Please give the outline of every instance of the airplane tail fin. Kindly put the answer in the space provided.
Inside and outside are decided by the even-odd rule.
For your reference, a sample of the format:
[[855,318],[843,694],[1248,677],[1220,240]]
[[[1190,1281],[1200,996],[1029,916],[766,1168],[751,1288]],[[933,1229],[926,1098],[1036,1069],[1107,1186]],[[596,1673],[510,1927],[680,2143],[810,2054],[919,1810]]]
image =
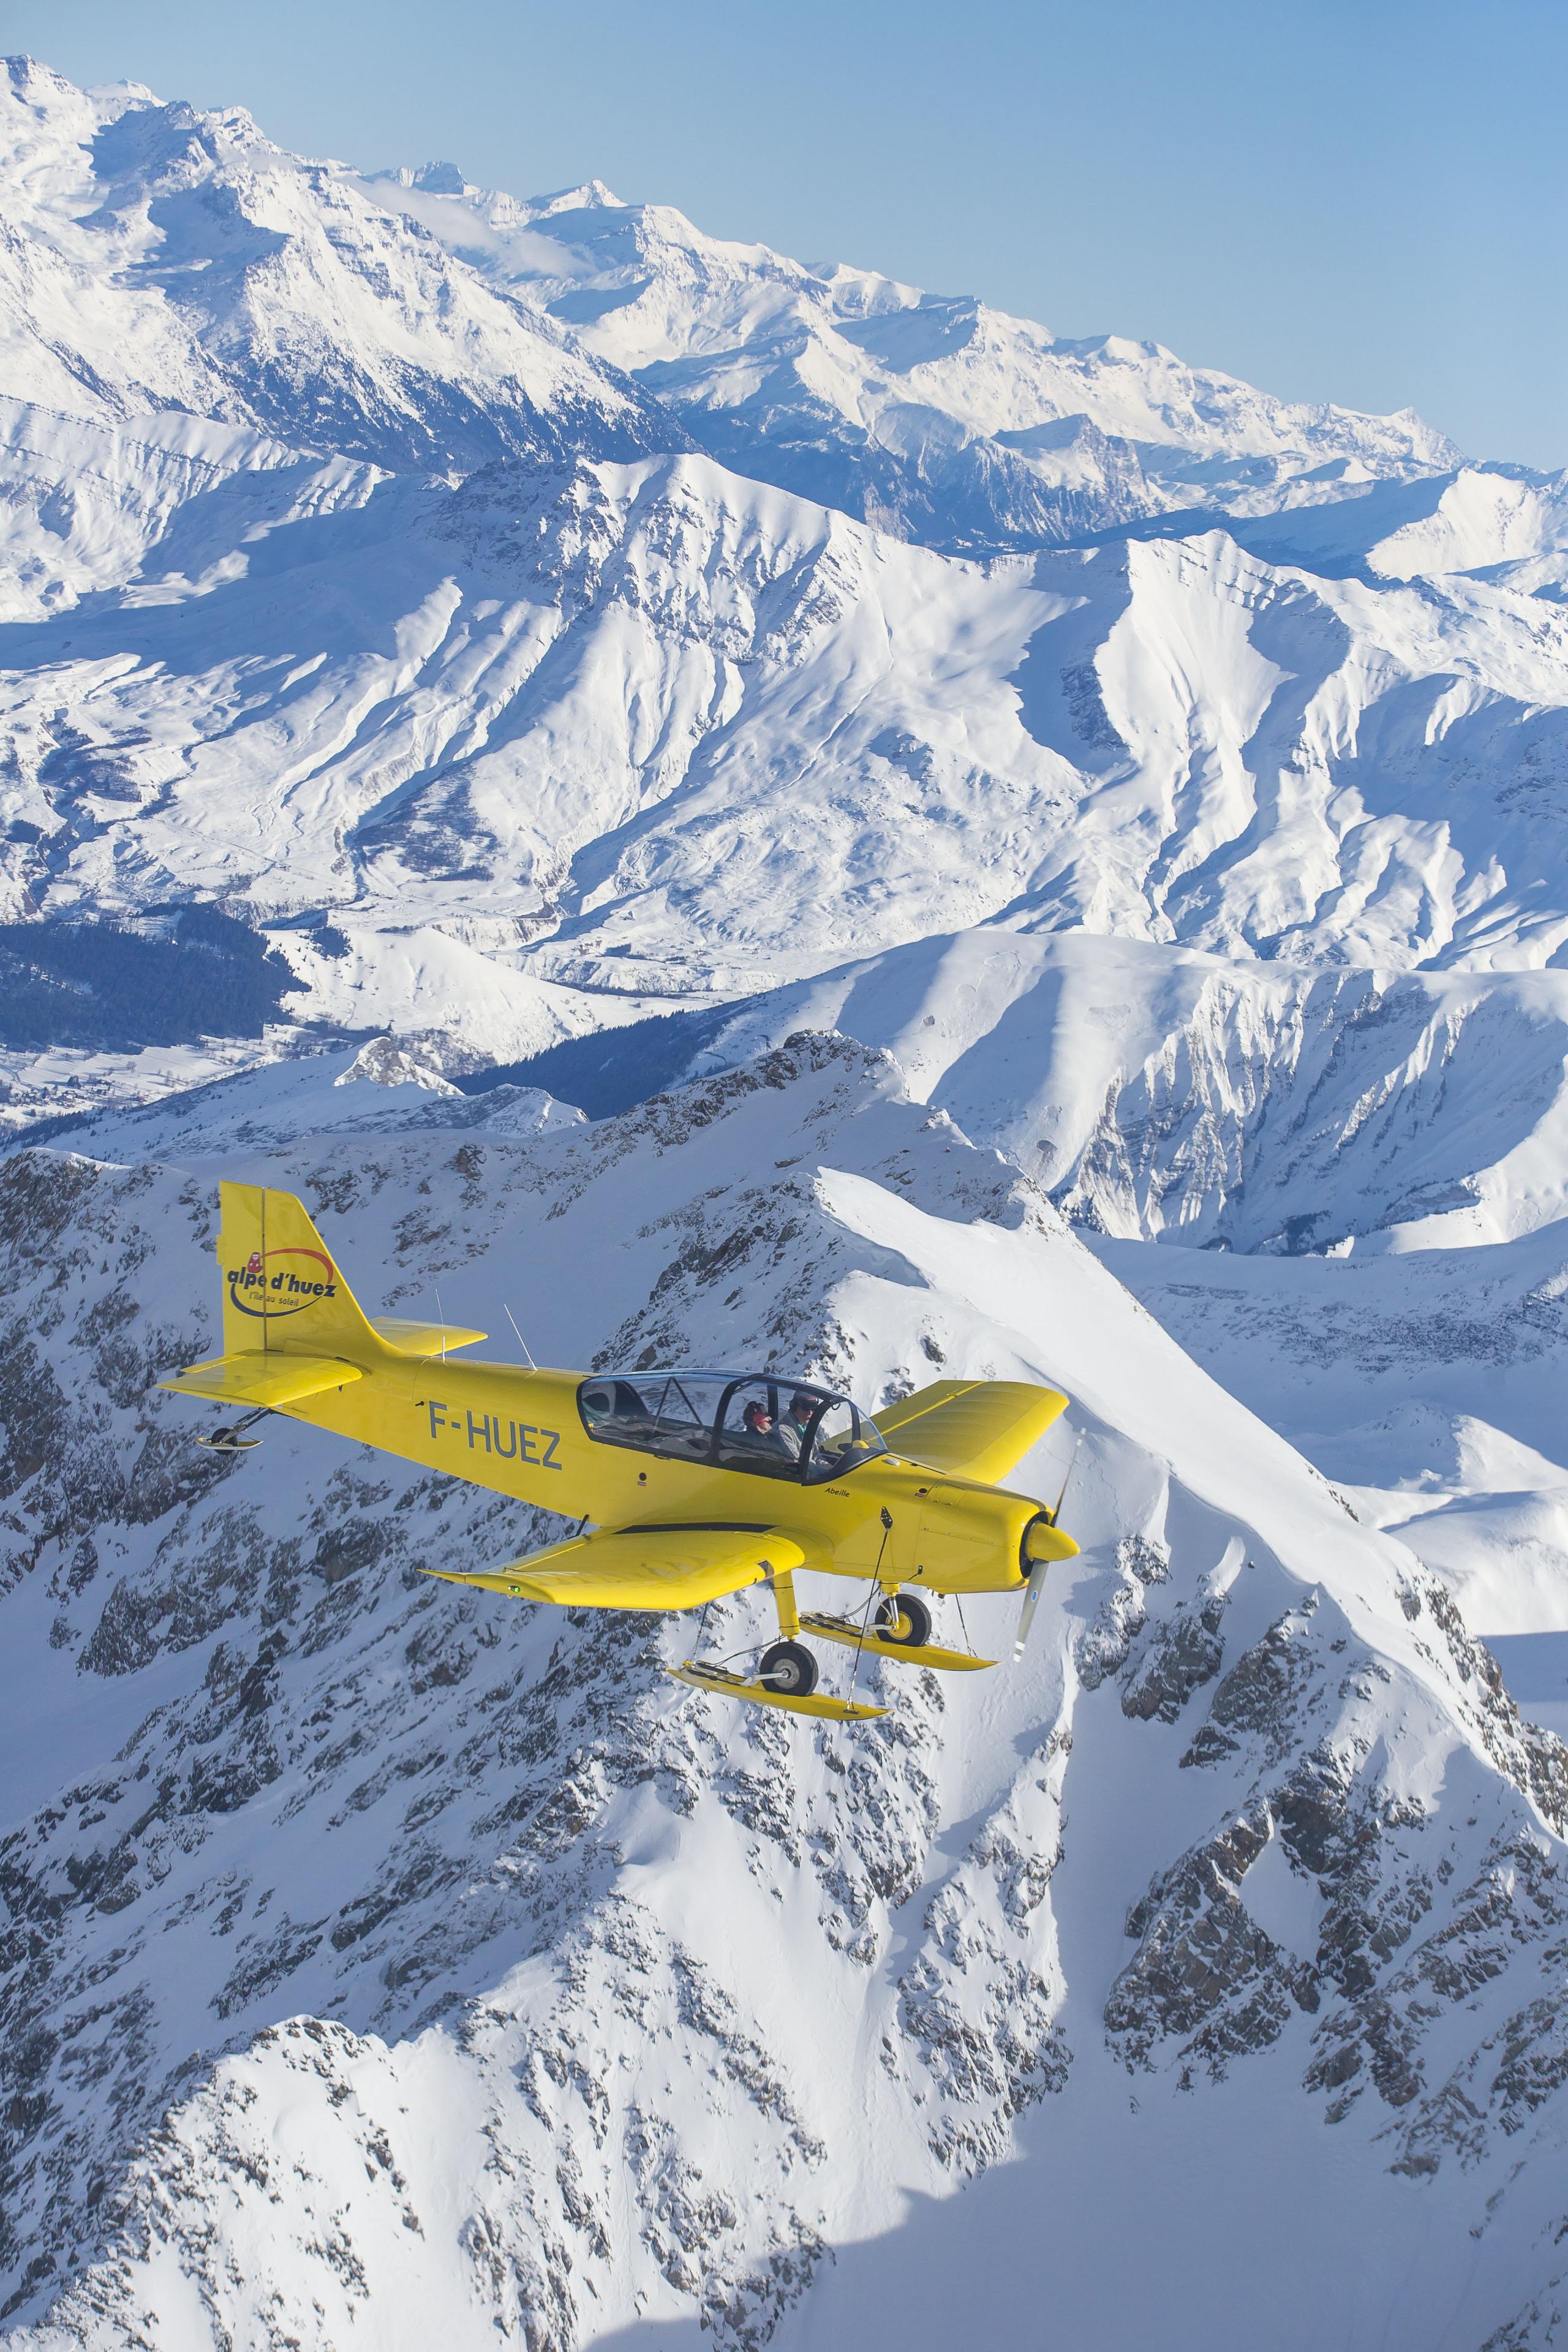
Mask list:
[[220,1184],[221,1223],[217,1249],[222,1290],[224,1356],[268,1351],[371,1360],[387,1352],[385,1343],[362,1311],[300,1201],[288,1192],[226,1181]]

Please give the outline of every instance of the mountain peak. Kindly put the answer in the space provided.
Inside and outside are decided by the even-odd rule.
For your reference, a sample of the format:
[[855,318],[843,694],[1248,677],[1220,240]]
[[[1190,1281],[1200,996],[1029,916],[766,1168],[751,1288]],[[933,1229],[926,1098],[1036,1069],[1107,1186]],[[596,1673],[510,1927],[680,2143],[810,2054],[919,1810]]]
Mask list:
[[437,194],[461,196],[469,193],[469,186],[458,166],[448,161],[429,161],[419,166],[402,165],[385,168],[363,174],[363,178],[372,184],[385,184]]
[[628,205],[598,178],[592,177],[569,188],[527,200],[525,209],[532,217],[543,219],[585,211],[629,211],[642,209]]
[[[411,219],[390,185],[372,186],[340,165],[297,157],[267,140],[244,108],[205,110],[129,88],[88,94],[26,57],[7,64],[16,105],[0,115],[0,228],[26,260],[25,280],[0,269],[0,335],[6,392],[59,413],[110,421],[168,408],[258,427],[310,449],[367,458],[395,470],[463,471],[515,454],[625,456],[685,446],[685,431],[640,391]],[[467,184],[452,163],[429,163],[393,177],[397,188],[426,204],[460,203]]]

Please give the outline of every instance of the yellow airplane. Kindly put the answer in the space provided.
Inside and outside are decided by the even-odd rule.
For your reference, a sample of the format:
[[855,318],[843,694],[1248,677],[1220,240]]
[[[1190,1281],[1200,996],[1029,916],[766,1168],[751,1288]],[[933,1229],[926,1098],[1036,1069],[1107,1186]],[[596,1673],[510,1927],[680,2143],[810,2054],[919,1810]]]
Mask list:
[[[1026,1592],[1019,1649],[1047,1566],[1079,1551],[1050,1509],[997,1486],[1067,1405],[1059,1391],[1016,1382],[939,1381],[881,1411],[875,1424],[845,1396],[779,1375],[646,1369],[590,1374],[449,1359],[485,1333],[442,1324],[364,1317],[301,1203],[289,1192],[224,1181],[218,1249],[225,1353],[164,1378],[162,1388],[249,1411],[201,1443],[226,1452],[258,1444],[247,1429],[277,1412],[591,1525],[563,1541],[481,1572],[426,1571],[495,1592],[570,1606],[675,1612],[762,1582],[776,1601],[779,1636],[749,1675],[694,1660],[669,1671],[693,1686],[805,1714],[849,1719],[887,1710],[817,1691],[817,1662],[802,1632],[885,1658],[953,1671],[994,1663],[933,1644],[926,1593]],[[875,1616],[799,1613],[793,1584],[797,1570],[858,1580],[880,1591]]]

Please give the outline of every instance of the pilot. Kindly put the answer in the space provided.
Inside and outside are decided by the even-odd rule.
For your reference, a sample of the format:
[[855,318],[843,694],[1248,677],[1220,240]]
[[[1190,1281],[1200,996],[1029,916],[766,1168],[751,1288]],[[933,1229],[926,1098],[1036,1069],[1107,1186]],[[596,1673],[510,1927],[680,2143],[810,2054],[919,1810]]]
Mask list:
[[806,1391],[796,1391],[791,1397],[786,1413],[779,1424],[778,1435],[785,1451],[795,1459],[800,1459],[812,1416],[816,1410],[817,1400]]

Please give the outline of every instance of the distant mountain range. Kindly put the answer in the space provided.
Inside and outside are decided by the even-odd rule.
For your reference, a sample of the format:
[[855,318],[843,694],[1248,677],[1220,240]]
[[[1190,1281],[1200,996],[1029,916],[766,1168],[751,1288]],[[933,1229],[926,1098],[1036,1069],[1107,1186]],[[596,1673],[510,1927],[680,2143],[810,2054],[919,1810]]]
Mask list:
[[[1511,466],[1473,466],[1418,420],[1290,404],[1120,338],[1068,342],[976,304],[707,237],[668,207],[622,205],[598,184],[531,202],[471,188],[450,165],[368,175],[282,152],[240,111],[205,115],[130,88],[87,94],[25,58],[7,68],[0,150],[0,827],[8,955],[37,924],[129,923],[173,955],[193,901],[265,930],[279,980],[246,999],[254,1055],[279,1017],[355,1034],[385,1027],[455,1074],[660,1012],[758,1004],[878,955],[878,1034],[904,1034],[924,987],[921,946],[973,936],[991,972],[1063,935],[1141,951],[1137,1000],[1099,990],[1092,1107],[1031,1067],[990,1068],[981,1129],[1049,1150],[1058,1198],[1115,1228],[1301,1247],[1465,1204],[1491,1149],[1442,1098],[1430,1177],[1340,1202],[1327,1145],[1286,1150],[1280,1070],[1314,1065],[1245,1006],[1321,1006],[1333,1037],[1418,971],[1466,972],[1468,1034],[1532,1070],[1537,1017],[1511,977],[1555,967],[1568,944],[1568,486]],[[199,1041],[205,964],[151,1004],[92,976],[125,964],[43,933],[0,1044],[18,1117],[167,1084],[170,1002]],[[1222,1056],[1247,1143],[1141,1177],[1182,1086],[1146,1113],[1151,1002],[1183,999],[1198,954],[1233,965]],[[89,1079],[37,1056],[64,1042],[100,1055]]]
[[1410,412],[1387,419],[1279,401],[1215,372],[1191,369],[1160,346],[1113,336],[1069,341],[964,297],[940,297],[845,264],[816,271],[763,247],[710,239],[669,206],[624,204],[598,182],[531,202],[468,185],[452,164],[374,174],[359,184],[431,230],[446,249],[573,329],[582,345],[651,390],[724,465],[949,553],[1062,544],[1184,508],[1252,515],[1340,497],[1376,481],[1420,479],[1455,467],[1460,453]]
[[864,952],[979,923],[1111,934],[1275,961],[1489,967],[1551,962],[1568,931],[1556,842],[1565,685],[1563,484],[1510,468],[1475,468],[1416,419],[1290,405],[1131,341],[1061,342],[1039,328],[844,268],[816,274],[766,250],[709,240],[668,209],[621,205],[597,184],[531,204],[469,189],[448,166],[370,177],[282,153],[240,111],[206,116],[130,89],[89,95],[18,59],[0,114],[0,449],[4,821],[11,919],[142,916],[196,897],[271,927],[301,982],[303,1016],[415,1033],[449,1063],[513,1055],[666,1000],[752,993]]

